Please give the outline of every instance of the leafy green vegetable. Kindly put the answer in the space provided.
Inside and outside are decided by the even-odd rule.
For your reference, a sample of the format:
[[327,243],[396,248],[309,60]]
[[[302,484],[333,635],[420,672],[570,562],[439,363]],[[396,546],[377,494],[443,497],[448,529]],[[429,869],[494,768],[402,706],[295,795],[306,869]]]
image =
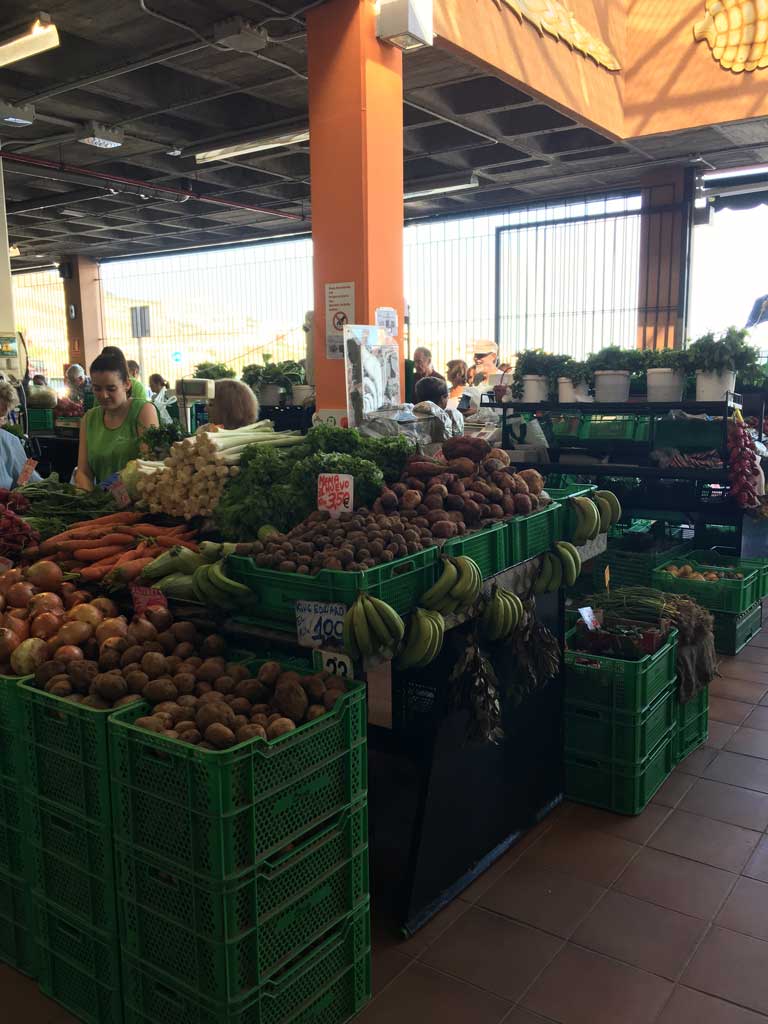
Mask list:
[[36,518],[54,518],[64,521],[66,525],[110,514],[118,509],[111,493],[98,489],[88,492],[69,484],[60,482],[56,473],[43,480],[32,482],[17,489],[16,493],[23,495],[30,503],[29,515]]
[[141,457],[147,459],[155,461],[161,461],[168,457],[172,444],[187,437],[187,433],[179,422],[175,421],[167,425],[147,428],[141,436],[139,445]]
[[392,483],[399,480],[408,457],[416,451],[416,445],[404,435],[396,435],[384,437],[367,437],[362,435],[355,429],[336,427],[325,424],[319,424],[308,431],[307,442],[313,452],[324,453],[342,453],[358,455],[375,463],[382,471],[387,482]]
[[209,362],[203,361],[195,367],[194,377],[201,379],[211,379],[215,380],[222,379],[230,379],[236,377],[236,372],[222,363]]

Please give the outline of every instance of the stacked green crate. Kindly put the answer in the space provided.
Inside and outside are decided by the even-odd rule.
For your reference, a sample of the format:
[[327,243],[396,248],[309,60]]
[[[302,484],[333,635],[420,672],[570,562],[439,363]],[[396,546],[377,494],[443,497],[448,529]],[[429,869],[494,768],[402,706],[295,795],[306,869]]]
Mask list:
[[267,744],[257,739],[224,751],[202,751],[136,727],[135,720],[148,710],[143,703],[126,706],[113,715],[109,724],[119,921],[126,1023],[268,1024],[297,1019],[339,1024],[360,1009],[370,994],[370,949],[367,805],[366,705],[364,685],[354,683],[326,714]]
[[123,1017],[112,839],[112,821],[107,744],[107,721],[112,711],[95,709],[38,691],[30,681],[18,684],[21,735],[24,748],[27,789],[24,796],[28,815],[28,869],[34,904],[38,943],[38,975],[42,991],[88,1024],[118,1024]]
[[19,732],[19,702],[16,677],[0,677],[0,960],[30,975],[35,975],[37,962],[33,907],[27,880],[27,853],[24,790],[24,766],[21,736]]
[[679,763],[706,740],[708,735],[709,691],[708,686],[701,690],[690,700],[684,703],[677,700],[675,708],[675,726],[673,740],[673,752],[675,764]]
[[[566,698],[565,730],[566,795],[571,799],[625,814],[639,814],[673,768],[673,743],[676,720],[676,669],[677,633],[673,630],[668,641],[654,654],[632,661],[567,649],[565,657]],[[566,637],[571,643],[576,634],[572,629]]]

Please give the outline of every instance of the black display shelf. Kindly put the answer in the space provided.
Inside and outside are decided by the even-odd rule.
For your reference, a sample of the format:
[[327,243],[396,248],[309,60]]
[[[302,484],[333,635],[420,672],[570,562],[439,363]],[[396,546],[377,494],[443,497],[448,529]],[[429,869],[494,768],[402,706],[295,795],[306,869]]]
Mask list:
[[558,413],[568,410],[577,410],[581,413],[601,415],[662,415],[675,409],[694,414],[718,416],[726,415],[735,409],[741,409],[741,396],[733,394],[729,400],[718,402],[704,402],[688,401],[653,403],[645,401],[629,401],[622,403],[586,403],[582,402],[566,403],[525,403],[514,400],[502,403],[494,402],[482,402],[483,407],[514,410],[520,413],[536,413],[541,412]]
[[674,480],[691,480],[711,484],[728,484],[729,478],[727,470],[704,470],[688,468],[669,468],[663,469],[657,466],[642,466],[613,463],[575,463],[554,461],[545,463],[527,462],[512,462],[512,468],[535,468],[544,476],[550,473],[564,473],[581,476],[586,475],[647,478]]

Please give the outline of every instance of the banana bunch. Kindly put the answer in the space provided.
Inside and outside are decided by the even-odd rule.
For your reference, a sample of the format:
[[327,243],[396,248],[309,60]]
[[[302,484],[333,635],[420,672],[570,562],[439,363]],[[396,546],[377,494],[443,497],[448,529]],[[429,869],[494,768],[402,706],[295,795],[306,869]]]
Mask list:
[[622,513],[621,504],[615,494],[609,491],[596,491],[590,497],[582,496],[571,498],[576,513],[577,521],[575,530],[571,539],[574,545],[581,546],[590,540],[594,540],[600,533],[606,533],[612,523],[617,523]]
[[555,544],[554,550],[546,553],[543,557],[541,572],[534,584],[533,590],[535,594],[541,594],[558,590],[562,586],[573,586],[580,573],[582,568],[580,555],[574,544],[566,541],[560,541]]
[[622,507],[620,502],[616,495],[612,492],[607,490],[597,490],[592,496],[600,511],[601,519],[601,528],[600,532],[606,532],[609,526],[618,522],[622,514]]
[[512,634],[522,621],[525,613],[522,602],[516,594],[501,587],[495,587],[490,598],[486,604],[480,620],[481,628],[486,638],[490,641],[504,640]]
[[343,621],[343,636],[344,650],[355,660],[377,656],[387,658],[391,658],[402,640],[405,630],[403,620],[391,606],[377,598],[361,593],[349,609]]
[[445,625],[443,617],[439,612],[417,608],[412,615],[406,639],[396,663],[398,669],[421,668],[432,662],[442,649],[444,639]]
[[249,588],[229,578],[224,571],[224,565],[222,561],[206,563],[197,567],[191,577],[193,590],[198,601],[206,605],[227,609],[236,604],[241,604],[243,600],[250,600],[253,596]]
[[465,612],[475,604],[482,588],[482,577],[479,567],[471,558],[465,556],[443,557],[443,570],[439,579],[421,598],[421,604],[427,611],[438,611],[443,615]]

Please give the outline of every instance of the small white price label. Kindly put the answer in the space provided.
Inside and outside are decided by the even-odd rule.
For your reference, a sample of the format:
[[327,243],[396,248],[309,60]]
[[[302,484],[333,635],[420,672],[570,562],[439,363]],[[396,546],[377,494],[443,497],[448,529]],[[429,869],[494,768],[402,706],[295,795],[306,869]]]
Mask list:
[[317,649],[313,653],[313,665],[316,669],[326,671],[333,675],[348,679],[354,678],[354,668],[352,660],[350,657],[337,651]]
[[335,642],[341,644],[343,640],[343,620],[348,608],[344,604],[309,601],[296,601],[296,618],[298,641],[301,646],[310,647],[320,647],[324,644]]
[[351,474],[335,473],[322,473],[318,475],[317,509],[328,511],[333,518],[338,517],[343,512],[352,512],[354,504],[354,478]]
[[593,631],[598,628],[600,624],[594,610],[591,606],[589,606],[578,609],[580,615],[590,631]]

